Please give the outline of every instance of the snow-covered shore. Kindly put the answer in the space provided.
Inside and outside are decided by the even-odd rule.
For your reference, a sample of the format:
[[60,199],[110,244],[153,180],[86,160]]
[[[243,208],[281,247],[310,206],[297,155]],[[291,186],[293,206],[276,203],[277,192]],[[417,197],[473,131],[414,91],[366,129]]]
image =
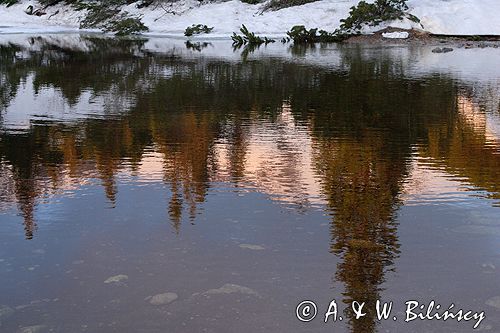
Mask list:
[[[183,37],[184,29],[193,24],[205,24],[214,28],[213,33],[200,37],[204,39],[227,38],[243,24],[256,33],[272,37],[282,37],[293,25],[304,25],[309,28],[318,28],[331,31],[339,27],[341,19],[348,16],[349,8],[359,2],[359,0],[322,0],[300,6],[292,7],[276,11],[261,12],[261,5],[251,5],[235,0],[200,5],[198,0],[182,0],[170,6],[138,9],[134,3],[122,9],[128,13],[141,16],[144,23],[150,30],[146,35],[177,37]],[[455,35],[500,35],[500,21],[498,17],[500,10],[500,1],[496,0],[409,0],[410,13],[420,18],[422,26],[408,20],[388,22],[377,27],[365,29],[367,33],[389,26],[406,29],[417,28],[436,34]],[[79,31],[79,23],[85,13],[75,11],[67,6],[59,5],[46,9],[47,14],[40,17],[28,15],[24,12],[28,5],[37,3],[26,0],[10,7],[0,6],[0,33],[39,32],[37,33]]]

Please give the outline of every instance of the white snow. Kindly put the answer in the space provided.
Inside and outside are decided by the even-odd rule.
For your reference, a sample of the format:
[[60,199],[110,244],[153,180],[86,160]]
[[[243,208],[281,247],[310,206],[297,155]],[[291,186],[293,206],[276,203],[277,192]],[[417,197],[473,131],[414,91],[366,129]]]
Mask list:
[[42,7],[33,1],[22,1],[21,3],[10,6],[0,5],[0,34],[5,33],[37,33],[72,32],[79,30],[79,22],[85,13],[72,10],[68,6],[58,5],[50,7],[45,11],[47,14],[40,17],[26,14],[25,11],[28,6],[32,5],[36,8]]
[[[201,4],[196,0],[182,0],[174,4],[141,9],[137,9],[135,2],[122,9],[134,15],[139,15],[150,30],[147,35],[182,37],[185,28],[193,24],[204,24],[215,28],[211,34],[195,37],[199,39],[228,38],[233,32],[237,32],[243,23],[253,32],[271,37],[282,37],[293,25],[304,25],[309,28],[318,28],[331,31],[339,27],[341,19],[347,17],[350,7],[357,4],[360,0],[322,0],[307,4],[275,11],[261,12],[262,5],[249,5],[237,0],[206,4]],[[500,35],[500,21],[498,17],[500,10],[500,0],[409,0],[410,12],[421,19],[424,30],[438,34],[469,35]],[[30,3],[37,7],[36,2],[25,0],[20,4],[9,7],[0,6],[0,33],[31,32],[61,32],[78,30],[80,21],[85,13],[72,10],[67,6],[60,5],[47,8],[46,15],[39,17],[27,15],[24,11]],[[369,33],[390,26],[404,29],[423,28],[419,25],[406,19],[402,21],[388,22],[376,27],[366,27],[362,32]],[[171,14],[172,10],[179,14]]]
[[384,38],[393,39],[405,39],[409,37],[409,33],[405,31],[401,32],[387,32],[382,34],[382,35]]
[[420,18],[425,30],[436,34],[459,35],[500,35],[500,21],[499,17],[500,11],[500,1],[496,0],[409,0],[410,11],[414,15]]

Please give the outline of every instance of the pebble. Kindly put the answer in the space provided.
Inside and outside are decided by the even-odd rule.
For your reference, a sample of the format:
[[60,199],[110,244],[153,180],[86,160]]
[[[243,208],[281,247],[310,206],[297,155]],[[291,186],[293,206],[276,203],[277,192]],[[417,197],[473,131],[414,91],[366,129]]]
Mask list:
[[250,288],[234,284],[226,284],[221,287],[222,288],[215,289],[211,289],[203,293],[204,295],[225,294],[239,293],[243,294],[256,296],[260,297],[260,296],[257,292]]
[[149,303],[156,306],[159,306],[168,304],[178,299],[178,295],[176,293],[170,292],[165,292],[167,293],[163,293],[152,296],[147,297],[145,300],[149,300]]
[[119,283],[128,279],[128,276],[126,275],[121,274],[119,275],[118,275],[110,277],[103,282],[107,284],[112,283]]
[[39,333],[43,331],[46,327],[45,325],[35,325],[33,326],[29,326],[20,328],[18,331],[20,333]]
[[257,250],[265,250],[265,248],[259,245],[247,244],[239,244],[239,247],[244,249]]

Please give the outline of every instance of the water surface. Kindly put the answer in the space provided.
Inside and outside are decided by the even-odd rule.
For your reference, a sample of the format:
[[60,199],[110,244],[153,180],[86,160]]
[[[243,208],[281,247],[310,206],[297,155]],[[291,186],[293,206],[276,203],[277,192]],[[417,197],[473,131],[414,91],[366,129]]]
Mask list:
[[[405,300],[431,301],[487,313],[481,329],[494,332],[500,328],[500,73],[496,65],[499,49],[456,50],[448,54],[432,54],[432,47],[392,46],[377,47],[320,45],[308,49],[276,44],[255,50],[233,50],[226,42],[188,44],[167,39],[123,40],[77,35],[30,36],[0,35],[0,330],[11,333],[32,325],[41,332],[472,332],[473,322],[416,321],[404,323]],[[378,322],[372,309],[359,321],[345,310],[343,322],[322,323],[323,315],[333,298],[344,308],[354,299],[373,309],[376,300],[394,301],[398,319]],[[320,308],[317,319],[304,324],[295,317],[295,306],[304,299],[314,300]],[[147,297],[168,292],[177,294],[177,300],[165,305],[153,305]]]

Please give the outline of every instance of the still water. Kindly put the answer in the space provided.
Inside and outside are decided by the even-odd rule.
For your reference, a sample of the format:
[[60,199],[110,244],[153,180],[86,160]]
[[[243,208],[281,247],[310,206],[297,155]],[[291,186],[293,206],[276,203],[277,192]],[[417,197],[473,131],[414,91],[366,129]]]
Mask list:
[[[500,49],[457,49],[450,54],[433,54],[431,46],[320,46],[298,49],[277,43],[255,50],[233,50],[227,42],[193,43],[164,39],[122,40],[76,35],[31,36],[6,34],[0,40],[0,332],[472,332],[475,321],[414,320],[405,324],[405,301],[416,300],[427,305],[432,299],[447,309],[452,302],[459,309],[486,312],[480,330],[499,332],[500,328]],[[315,301],[319,315],[308,323],[296,319],[296,306],[303,300]],[[376,320],[375,301],[395,302],[390,320]],[[332,299],[337,302],[342,321],[324,323],[324,316]],[[356,320],[349,308],[352,301],[365,302],[365,316]]]

